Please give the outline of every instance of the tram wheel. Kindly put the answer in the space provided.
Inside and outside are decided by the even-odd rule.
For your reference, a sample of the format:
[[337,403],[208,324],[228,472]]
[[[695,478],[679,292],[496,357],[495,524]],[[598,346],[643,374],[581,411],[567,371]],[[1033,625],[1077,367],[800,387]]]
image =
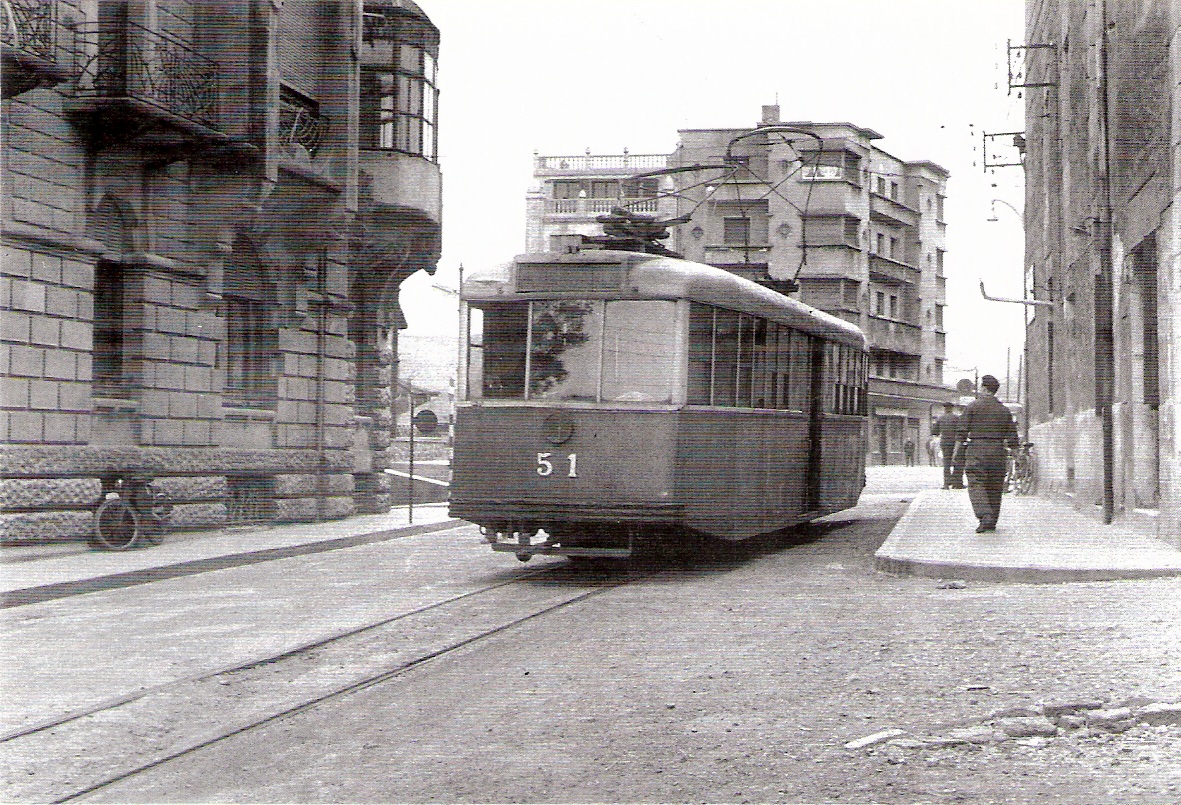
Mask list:
[[121,497],[113,497],[100,504],[95,514],[94,536],[92,542],[95,546],[108,550],[125,550],[134,546],[140,533],[139,518],[131,505]]

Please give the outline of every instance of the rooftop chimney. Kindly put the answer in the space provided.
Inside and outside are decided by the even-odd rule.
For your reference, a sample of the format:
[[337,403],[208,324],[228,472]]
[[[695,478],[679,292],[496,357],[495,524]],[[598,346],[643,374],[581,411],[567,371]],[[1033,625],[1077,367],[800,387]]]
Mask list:
[[777,103],[772,105],[766,105],[762,106],[762,123],[769,125],[780,123],[780,108]]

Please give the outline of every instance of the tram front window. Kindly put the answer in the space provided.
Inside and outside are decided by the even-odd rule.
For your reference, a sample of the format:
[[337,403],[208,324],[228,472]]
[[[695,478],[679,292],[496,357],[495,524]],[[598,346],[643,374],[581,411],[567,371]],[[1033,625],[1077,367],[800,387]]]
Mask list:
[[597,402],[672,402],[674,371],[676,302],[666,301],[630,301],[562,300],[525,303],[475,303],[471,305],[469,356],[469,397],[476,399],[530,399]]

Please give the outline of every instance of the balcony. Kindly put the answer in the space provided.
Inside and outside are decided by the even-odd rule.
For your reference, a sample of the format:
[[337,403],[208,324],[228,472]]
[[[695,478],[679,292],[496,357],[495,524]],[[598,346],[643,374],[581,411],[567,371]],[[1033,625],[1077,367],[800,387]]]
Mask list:
[[3,58],[1,89],[3,98],[11,98],[41,86],[56,84],[65,79],[67,73],[57,66],[56,36],[58,29],[56,14],[57,0],[1,0],[0,5],[0,40]]
[[566,173],[575,174],[590,173],[599,171],[611,173],[658,170],[667,167],[668,156],[662,154],[632,155],[628,154],[616,155],[587,155],[569,156],[535,156],[534,173]]
[[279,140],[282,145],[287,146],[308,159],[314,159],[327,131],[327,122],[319,113],[318,105],[303,98],[295,97],[281,96],[279,115]]
[[175,38],[129,23],[83,25],[78,27],[75,56],[78,79],[71,112],[102,112],[102,120],[92,120],[92,133],[109,141],[135,136],[155,140],[162,144],[188,139],[223,141],[229,139],[217,130],[218,65]]
[[574,198],[572,199],[546,199],[544,212],[548,215],[595,216],[609,213],[613,207],[621,207],[631,212],[654,214],[659,213],[659,200],[654,198]]
[[891,284],[903,284],[917,286],[920,280],[920,270],[905,263],[876,254],[871,254],[869,268],[871,279]]
[[893,199],[875,192],[870,194],[870,207],[871,219],[882,220],[890,224],[900,224],[904,226],[917,226],[919,221],[919,213],[896,199]]
[[875,349],[920,356],[922,352],[922,331],[920,327],[902,322],[870,316],[868,333],[870,346]]

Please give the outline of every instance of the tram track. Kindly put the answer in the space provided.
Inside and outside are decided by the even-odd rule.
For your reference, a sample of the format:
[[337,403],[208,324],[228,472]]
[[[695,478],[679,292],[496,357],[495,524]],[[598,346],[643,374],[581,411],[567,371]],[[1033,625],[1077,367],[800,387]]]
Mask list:
[[529,572],[263,657],[134,692],[0,736],[0,796],[6,801],[70,801],[260,726],[397,677],[423,665],[528,622],[650,575],[629,570],[626,574],[577,573],[562,565]]

